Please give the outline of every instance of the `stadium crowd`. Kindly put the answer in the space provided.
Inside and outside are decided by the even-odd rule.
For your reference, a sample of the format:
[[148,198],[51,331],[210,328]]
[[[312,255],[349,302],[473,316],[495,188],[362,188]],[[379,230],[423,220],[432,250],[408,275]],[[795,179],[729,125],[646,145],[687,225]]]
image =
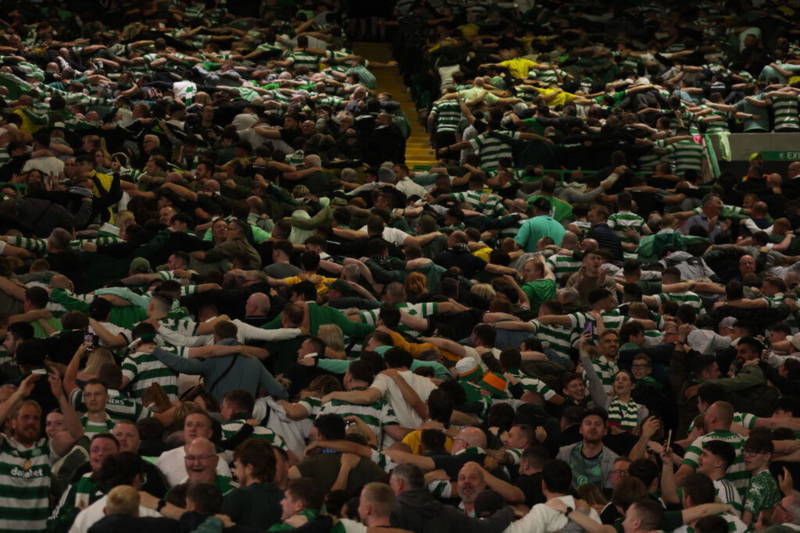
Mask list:
[[[797,132],[800,56],[795,2],[773,1],[498,3],[482,0],[398,0],[390,14],[384,3],[356,1],[34,1],[6,3],[0,30],[0,330],[0,532],[326,532],[593,533],[799,531],[800,518],[800,327],[798,323],[800,162],[789,162],[783,173],[767,173],[759,153],[741,178],[725,162],[730,132]],[[409,123],[392,94],[378,92],[373,68],[395,68],[354,55],[347,36],[394,38],[394,54],[426,121],[439,161],[429,169],[404,164]]]

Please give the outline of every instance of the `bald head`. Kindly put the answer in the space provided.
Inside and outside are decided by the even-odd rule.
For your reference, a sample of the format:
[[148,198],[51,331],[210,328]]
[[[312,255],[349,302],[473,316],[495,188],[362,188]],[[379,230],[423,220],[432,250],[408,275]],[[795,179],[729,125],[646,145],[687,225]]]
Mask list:
[[448,239],[448,243],[450,247],[460,244],[468,244],[468,238],[465,232],[461,231],[453,231],[450,235]]
[[269,313],[271,304],[269,296],[264,293],[258,292],[250,295],[246,301],[245,312],[246,316],[265,316]]
[[406,297],[405,289],[402,283],[396,282],[392,282],[386,286],[386,291],[385,293],[390,303],[399,302],[405,301]]
[[214,444],[206,438],[202,437],[197,437],[188,443],[185,448],[185,465],[189,481],[194,482],[213,483],[216,476],[216,468],[219,458],[216,454]]
[[564,235],[562,241],[562,245],[561,243],[562,248],[573,249],[577,246],[578,242],[578,238],[577,238],[576,234],[568,230]]
[[485,448],[487,445],[487,439],[485,433],[480,428],[469,426],[460,430],[456,436],[453,446],[452,453],[455,453],[464,449],[475,447]]
[[704,426],[708,432],[718,430],[730,430],[733,419],[734,409],[731,403],[724,401],[716,401],[706,411],[704,418]]
[[486,484],[482,468],[477,462],[467,462],[460,470],[458,474],[458,483],[457,487],[459,495],[464,503],[473,503],[480,492],[486,488]]
[[595,239],[587,238],[582,241],[581,246],[582,251],[594,251],[599,249],[599,244]]

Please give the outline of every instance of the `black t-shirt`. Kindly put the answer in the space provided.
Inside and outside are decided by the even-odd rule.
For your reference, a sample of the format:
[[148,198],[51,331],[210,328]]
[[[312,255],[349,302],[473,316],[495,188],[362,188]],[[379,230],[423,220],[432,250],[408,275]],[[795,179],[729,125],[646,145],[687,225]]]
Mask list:
[[452,455],[448,454],[444,455],[435,455],[431,457],[433,460],[435,465],[435,469],[441,469],[445,470],[452,480],[453,479],[457,478],[459,470],[468,462],[473,461],[483,464],[484,454],[474,453],[461,453],[457,455]]
[[539,503],[544,503],[546,499],[542,491],[542,473],[537,473],[535,474],[518,476],[514,484],[515,485],[522,490],[525,495],[525,504],[530,507]]

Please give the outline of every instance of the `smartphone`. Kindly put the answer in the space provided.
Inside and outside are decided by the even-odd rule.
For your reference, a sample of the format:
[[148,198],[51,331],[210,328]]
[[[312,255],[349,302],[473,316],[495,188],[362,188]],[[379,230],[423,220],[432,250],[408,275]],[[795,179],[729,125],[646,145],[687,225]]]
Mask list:
[[672,430],[670,429],[668,432],[667,439],[666,439],[664,448],[667,449],[669,449],[671,445],[672,434]]
[[36,368],[38,369],[33,369],[31,372],[31,374],[38,375],[47,375],[47,370],[43,368]]
[[593,336],[594,334],[594,322],[590,321],[587,321],[586,326],[585,324],[584,332],[588,333]]
[[86,333],[84,336],[84,343],[89,345],[93,347],[96,347],[97,343],[97,338],[95,334],[90,333]]

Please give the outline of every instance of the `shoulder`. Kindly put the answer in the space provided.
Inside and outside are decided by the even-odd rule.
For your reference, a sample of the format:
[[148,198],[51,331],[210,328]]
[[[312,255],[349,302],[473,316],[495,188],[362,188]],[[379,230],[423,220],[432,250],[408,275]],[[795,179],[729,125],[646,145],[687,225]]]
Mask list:
[[566,445],[559,448],[558,457],[561,458],[568,456],[568,454],[572,452],[572,451],[578,444],[579,443],[574,443],[572,444]]
[[170,463],[181,459],[184,454],[183,451],[183,447],[181,446],[164,452],[159,456],[158,460],[158,464],[161,465],[165,463]]
[[602,454],[603,456],[603,460],[612,462],[615,461],[618,456],[618,454],[606,446],[605,447],[604,445]]

